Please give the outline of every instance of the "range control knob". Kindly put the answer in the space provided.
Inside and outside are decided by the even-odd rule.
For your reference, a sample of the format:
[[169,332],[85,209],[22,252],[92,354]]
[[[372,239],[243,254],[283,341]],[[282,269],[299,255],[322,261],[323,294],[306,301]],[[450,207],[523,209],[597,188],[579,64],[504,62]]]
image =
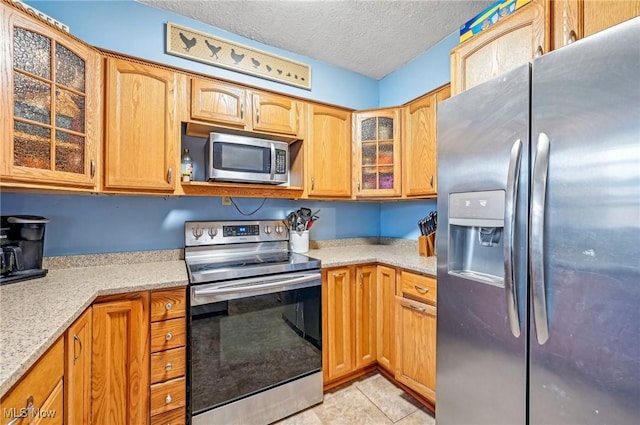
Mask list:
[[276,234],[281,234],[283,232],[284,228],[285,227],[281,225],[277,225],[276,224],[275,229]]
[[218,231],[217,228],[213,227],[210,227],[208,230],[208,234],[211,239],[212,239],[216,236]]
[[271,234],[272,230],[273,229],[269,226],[267,226],[264,228],[264,232],[268,235]]
[[203,229],[198,226],[192,229],[192,231],[193,235],[196,240],[200,238],[203,234]]

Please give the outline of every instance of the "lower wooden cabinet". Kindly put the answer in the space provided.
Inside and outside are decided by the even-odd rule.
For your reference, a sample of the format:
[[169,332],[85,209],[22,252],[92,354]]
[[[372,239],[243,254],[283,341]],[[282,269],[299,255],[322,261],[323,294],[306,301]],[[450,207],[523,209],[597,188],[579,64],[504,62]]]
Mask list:
[[323,271],[322,294],[323,342],[323,367],[324,381],[327,382],[348,374],[354,370],[353,309],[351,281],[352,277],[352,269],[348,267],[341,267]]
[[70,425],[77,424],[91,424],[91,392],[92,338],[92,310],[90,306],[68,329],[65,334],[65,357],[66,361],[65,368],[65,422]]
[[377,289],[376,285],[377,277],[377,265],[364,265],[355,268],[355,297],[354,301],[355,321],[354,325],[355,343],[355,368],[359,369],[376,363],[377,350],[376,337],[376,320],[377,316],[376,311],[376,301]]
[[151,325],[150,340],[151,362],[150,399],[150,420],[151,424],[185,423],[186,419],[186,288],[175,288],[173,289],[153,291],[151,295]]
[[395,376],[396,380],[413,390],[436,405],[436,335],[437,329],[436,306],[427,303],[435,303],[435,296],[430,296],[435,293],[435,279],[429,277],[403,271],[401,272],[400,293],[396,297],[396,341]]
[[[17,425],[38,424],[55,425],[64,423],[64,342],[64,338],[60,338],[54,344],[4,397],[0,401],[2,412],[0,416],[0,423],[4,425],[8,424]],[[22,415],[26,416],[21,420],[13,421]]]
[[121,297],[114,301],[101,302],[93,304],[92,350],[92,420],[92,424],[131,425],[145,425],[149,423],[149,292],[141,292]]
[[390,372],[394,371],[395,345],[395,303],[396,281],[396,270],[392,268],[384,266],[377,266],[376,299],[376,319],[377,323],[376,328],[376,357],[378,364],[386,369]]

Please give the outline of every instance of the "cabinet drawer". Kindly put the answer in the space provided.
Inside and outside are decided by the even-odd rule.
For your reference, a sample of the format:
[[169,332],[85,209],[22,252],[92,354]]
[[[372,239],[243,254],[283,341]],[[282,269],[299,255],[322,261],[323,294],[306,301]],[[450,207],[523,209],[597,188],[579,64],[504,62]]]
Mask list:
[[420,275],[404,271],[401,271],[401,290],[403,296],[409,298],[435,305],[437,301],[437,282],[435,278]]
[[186,308],[186,295],[185,288],[178,288],[169,290],[155,291],[151,293],[151,322],[153,322],[177,318],[185,316]]
[[[21,413],[21,409],[26,408],[28,404],[28,400],[32,400],[33,407],[37,409],[42,409],[46,406],[51,406],[50,408],[55,409],[58,403],[52,403],[56,396],[55,389],[60,387],[59,391],[62,395],[62,379],[64,372],[64,347],[63,338],[60,338],[37,362],[33,367],[5,397],[0,402],[0,404],[5,412],[15,412],[17,416]],[[0,423],[5,424],[14,419],[8,415],[3,413],[0,419]],[[61,422],[63,417],[63,412],[61,408],[56,412],[54,417]]]
[[164,350],[185,346],[186,338],[186,323],[185,318],[181,318],[153,323],[151,325],[151,352],[153,353]]
[[151,425],[186,425],[186,408],[179,408],[177,409],[171,410],[151,417]]
[[185,375],[185,347],[159,352],[151,355],[151,382],[152,384],[183,376]]
[[151,385],[150,412],[151,416],[186,406],[186,390],[185,377],[179,378],[162,383]]

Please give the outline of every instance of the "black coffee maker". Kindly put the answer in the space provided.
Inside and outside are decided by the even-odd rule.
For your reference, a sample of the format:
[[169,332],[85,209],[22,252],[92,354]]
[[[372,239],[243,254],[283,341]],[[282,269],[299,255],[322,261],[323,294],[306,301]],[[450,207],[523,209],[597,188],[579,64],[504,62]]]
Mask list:
[[0,245],[1,249],[0,262],[0,285],[42,277],[47,274],[47,270],[42,268],[45,228],[48,221],[45,217],[25,215],[14,215],[10,216],[0,216]]

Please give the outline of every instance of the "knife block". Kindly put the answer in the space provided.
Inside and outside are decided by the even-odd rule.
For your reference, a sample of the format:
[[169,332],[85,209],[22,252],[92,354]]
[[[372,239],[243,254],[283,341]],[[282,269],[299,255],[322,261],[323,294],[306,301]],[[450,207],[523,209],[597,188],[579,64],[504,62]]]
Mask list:
[[435,255],[435,233],[432,233],[426,236],[418,236],[418,248],[420,256],[427,256],[427,257]]

